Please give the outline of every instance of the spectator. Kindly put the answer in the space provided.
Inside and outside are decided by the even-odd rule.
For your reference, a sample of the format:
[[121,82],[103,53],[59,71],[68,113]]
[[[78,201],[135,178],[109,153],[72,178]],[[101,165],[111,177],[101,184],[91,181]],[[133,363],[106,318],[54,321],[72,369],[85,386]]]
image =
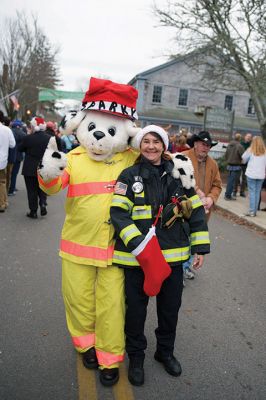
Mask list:
[[57,144],[59,151],[61,151],[65,153],[67,153],[66,147],[66,143],[65,142],[62,138],[62,136],[63,136],[59,130],[60,129],[56,129],[56,132],[55,132]]
[[56,126],[54,122],[50,121],[49,120],[46,124],[46,133],[50,135],[51,136],[56,136]]
[[[241,174],[239,179],[235,184],[233,192],[233,196],[236,197],[237,195],[238,189],[239,184],[240,186],[240,196],[242,197],[246,197],[245,192],[247,184],[246,175],[245,176],[246,168],[246,164],[242,164],[241,167]],[[240,142],[244,149],[245,151],[250,146],[252,138],[252,134],[250,133],[248,133],[244,136],[244,140]]]
[[180,135],[177,141],[176,152],[182,152],[187,150],[191,147],[187,144],[187,136],[183,134],[181,135]]
[[11,196],[15,195],[16,190],[17,192],[16,185],[16,181],[18,173],[20,168],[21,162],[23,159],[23,155],[24,154],[19,151],[18,152],[18,147],[22,141],[23,137],[27,136],[26,135],[26,134],[23,129],[22,130],[23,125],[21,120],[18,119],[13,121],[11,125],[13,134],[15,138],[16,144],[15,148],[13,149],[15,154],[14,155],[14,161],[12,171],[11,173],[10,184],[8,188],[8,195]]
[[227,184],[225,194],[225,200],[236,200],[236,196],[232,195],[234,187],[239,180],[240,174],[241,176],[242,155],[244,152],[244,147],[240,144],[241,136],[240,132],[235,134],[235,139],[230,142],[227,147],[225,155],[225,159],[228,165],[227,166],[228,173]]
[[8,156],[9,148],[14,148],[16,144],[14,136],[10,128],[4,125],[5,118],[3,113],[4,112],[0,111],[0,212],[4,212],[8,205],[7,199],[6,180],[6,171],[8,160]]
[[260,198],[258,206],[258,210],[265,211],[266,211],[266,208],[261,208],[260,205],[261,207],[262,196],[262,192],[266,190],[266,176],[263,182],[261,191],[260,196]]
[[196,183],[196,191],[200,191],[201,197],[203,197],[203,202],[205,209],[207,212],[207,219],[209,220],[211,213],[213,207],[217,201],[222,190],[222,183],[218,166],[215,160],[211,157],[208,154],[211,148],[217,144],[217,142],[213,141],[208,131],[202,131],[197,134],[193,135],[193,139],[191,143],[193,147],[182,153],[191,159],[193,165]]
[[169,133],[169,142],[168,151],[171,153],[176,153],[177,151],[177,137],[176,133]]
[[260,199],[261,191],[262,186],[266,175],[266,151],[265,146],[261,137],[259,136],[254,136],[252,139],[251,146],[246,150],[242,156],[243,162],[247,164],[246,172],[248,189],[249,193],[249,211],[245,214],[246,216],[255,217],[257,212]]
[[[9,148],[8,157],[8,163],[6,169],[6,188],[7,194],[9,189],[11,176],[12,171],[16,156],[16,147],[12,148]],[[11,121],[8,117],[4,116],[4,122],[3,120],[4,125],[10,128],[10,125]],[[7,204],[8,206],[8,201]]]
[[[222,182],[221,180],[218,166],[215,160],[211,158],[208,154],[211,148],[218,143],[213,141],[208,131],[202,131],[197,134],[194,134],[191,140],[191,144],[192,148],[187,151],[183,152],[183,154],[188,156],[191,160],[193,165],[196,184],[195,190],[201,199],[203,203],[208,221],[210,217],[212,209],[219,197],[222,190]],[[192,256],[188,261],[183,264],[184,272],[184,278],[189,279],[194,279],[194,274],[191,269],[192,261]]]
[[69,134],[71,135],[64,135],[60,138],[64,141],[65,144],[66,152],[67,153],[78,146],[79,144],[77,140],[75,135],[73,134]]
[[18,150],[25,153],[25,157],[22,172],[23,173],[27,191],[28,203],[30,211],[26,214],[28,218],[37,219],[38,201],[39,198],[40,213],[42,217],[47,214],[46,204],[47,205],[46,200],[47,196],[39,187],[37,176],[37,168],[43,156],[51,136],[45,133],[46,125],[44,119],[39,117],[34,117],[31,121],[32,133],[24,137],[18,148]]

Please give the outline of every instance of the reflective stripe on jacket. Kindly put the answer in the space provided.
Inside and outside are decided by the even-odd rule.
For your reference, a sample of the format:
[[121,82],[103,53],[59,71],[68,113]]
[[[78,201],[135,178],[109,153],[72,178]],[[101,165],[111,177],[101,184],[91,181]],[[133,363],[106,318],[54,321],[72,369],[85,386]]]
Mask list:
[[[140,163],[128,168],[122,172],[118,179],[119,185],[126,190],[125,194],[115,192],[113,198],[110,211],[111,219],[117,233],[113,262],[115,264],[123,266],[139,266],[138,262],[131,252],[141,243],[155,219],[160,205],[166,206],[171,200],[171,196],[177,195],[178,196],[186,195],[191,201],[193,210],[189,221],[179,217],[174,224],[169,228],[164,228],[160,226],[160,218],[156,228],[156,232],[162,251],[167,262],[171,265],[175,265],[183,262],[189,258],[190,254],[190,244],[192,254],[197,253],[204,254],[210,252],[210,243],[208,230],[204,208],[200,199],[193,188],[188,190],[183,187],[180,180],[174,179],[171,174],[173,166],[172,161],[164,161],[164,171],[161,177],[158,168],[154,167],[148,162],[142,159]],[[140,188],[143,184],[143,189],[141,193],[134,192],[136,187]],[[142,184],[138,186],[134,185],[136,182]]]
[[130,165],[135,161],[137,154],[131,150],[116,154],[107,162],[98,162],[89,158],[85,149],[78,147],[67,154],[67,166],[62,176],[49,182],[44,182],[39,176],[39,184],[42,190],[50,195],[54,194],[67,187],[68,187],[67,196],[65,207],[66,215],[61,237],[60,252],[61,257],[80,264],[92,265],[101,267],[105,267],[112,264],[112,260],[114,245],[114,229],[110,222],[110,206],[115,185],[117,178],[121,171]]

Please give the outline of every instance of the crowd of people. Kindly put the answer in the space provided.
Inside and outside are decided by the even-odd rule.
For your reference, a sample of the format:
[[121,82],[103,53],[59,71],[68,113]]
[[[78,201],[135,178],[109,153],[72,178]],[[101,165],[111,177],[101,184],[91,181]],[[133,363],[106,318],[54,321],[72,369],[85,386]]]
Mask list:
[[240,133],[236,133],[233,140],[230,141],[227,147],[225,155],[225,159],[227,163],[228,176],[225,194],[225,200],[230,201],[237,200],[238,187],[240,187],[240,197],[246,197],[246,189],[248,189],[249,199],[249,209],[244,216],[256,217],[257,212],[260,208],[261,194],[262,188],[266,188],[266,148],[263,140],[261,136],[253,136],[249,133],[246,134],[243,140]]
[[58,148],[65,153],[70,151],[79,145],[75,135],[61,135],[58,128],[58,123],[51,121],[45,122],[43,118],[39,117],[34,117],[28,125],[19,119],[11,120],[0,111],[0,212],[5,212],[9,204],[8,200],[8,196],[15,196],[18,190],[16,186],[17,178],[22,165],[22,174],[24,178],[27,194],[29,211],[25,215],[33,220],[38,218],[37,211],[40,206],[40,216],[47,216],[47,196],[39,187],[37,176],[37,168],[42,158],[50,138],[55,137],[57,141]]

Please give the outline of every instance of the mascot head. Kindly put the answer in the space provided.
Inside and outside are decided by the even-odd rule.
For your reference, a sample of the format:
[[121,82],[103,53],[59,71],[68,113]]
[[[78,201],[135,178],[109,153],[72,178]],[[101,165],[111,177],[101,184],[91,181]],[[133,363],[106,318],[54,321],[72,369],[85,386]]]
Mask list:
[[61,123],[60,130],[63,134],[71,134],[74,130],[81,146],[85,148],[90,158],[99,161],[105,160],[109,158],[115,153],[123,151],[127,148],[129,139],[135,136],[140,128],[136,128],[134,124],[135,119],[137,119],[136,104],[138,93],[133,86],[116,83],[109,80],[100,79],[91,77],[89,88],[84,97],[80,111],[72,111],[64,117]]

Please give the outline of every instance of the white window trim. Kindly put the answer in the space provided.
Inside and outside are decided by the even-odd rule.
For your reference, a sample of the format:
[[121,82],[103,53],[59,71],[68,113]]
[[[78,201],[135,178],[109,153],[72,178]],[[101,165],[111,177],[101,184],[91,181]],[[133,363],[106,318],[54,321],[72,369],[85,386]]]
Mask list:
[[[163,89],[163,85],[154,84],[153,87],[152,94],[151,103],[156,105],[157,104],[162,104]],[[161,97],[160,102],[157,102],[153,100],[154,92],[155,87],[161,87]]]
[[[189,98],[190,94],[189,89],[183,87],[179,87],[181,88],[178,88],[177,104],[177,107],[180,108],[184,109],[188,108]],[[185,105],[181,105],[179,104],[180,94],[180,90],[186,90],[187,92],[187,104]]]

